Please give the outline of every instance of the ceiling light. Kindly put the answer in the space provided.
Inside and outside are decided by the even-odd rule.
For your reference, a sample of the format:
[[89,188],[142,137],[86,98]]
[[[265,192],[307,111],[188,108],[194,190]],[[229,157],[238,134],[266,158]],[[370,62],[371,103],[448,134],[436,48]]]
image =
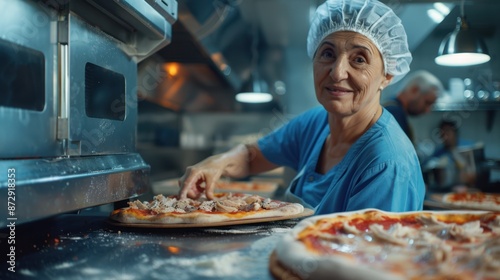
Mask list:
[[442,13],[435,9],[430,9],[427,11],[427,15],[436,23],[440,23],[444,19],[444,15]]
[[441,14],[446,16],[447,15],[450,13],[450,9],[444,4],[440,2],[437,2],[433,4],[434,8],[435,9],[441,13]]
[[268,87],[265,81],[260,79],[256,71],[253,75],[251,82],[253,82],[249,91],[243,91],[237,94],[235,98],[238,102],[249,103],[264,103],[269,102],[274,98],[271,94],[267,92]]
[[439,23],[443,21],[444,19],[450,12],[449,4],[444,4],[440,2],[437,2],[433,4],[433,8],[428,9],[427,14],[435,23]]
[[483,40],[469,29],[469,26],[465,18],[463,10],[463,0],[462,3],[462,16],[457,18],[457,24],[455,30],[447,35],[441,43],[435,62],[440,65],[447,66],[467,66],[481,64],[489,61],[490,59],[487,48]]
[[238,102],[247,103],[263,103],[270,102],[273,98],[271,94],[267,93],[246,92],[241,92],[236,95],[236,99]]
[[252,53],[252,57],[251,66],[252,74],[250,78],[251,85],[249,90],[244,90],[236,95],[235,98],[238,102],[247,103],[265,103],[269,102],[273,100],[273,96],[268,92],[268,87],[265,81],[260,78],[258,70],[258,49],[257,51],[258,43],[258,31],[256,26],[254,26],[253,31],[252,44],[251,49]]

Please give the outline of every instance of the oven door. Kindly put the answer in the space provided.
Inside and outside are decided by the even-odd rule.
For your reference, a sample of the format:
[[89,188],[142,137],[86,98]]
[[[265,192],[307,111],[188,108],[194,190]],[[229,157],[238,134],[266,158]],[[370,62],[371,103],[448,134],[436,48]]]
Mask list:
[[70,76],[68,80],[69,124],[69,155],[109,154],[126,153],[135,151],[135,145],[137,114],[137,66],[135,61],[120,49],[118,41],[95,27],[85,22],[75,14],[69,13],[69,29],[68,72]]
[[57,45],[53,39],[56,32],[55,25],[56,15],[54,11],[32,1],[0,1],[0,11],[10,11],[0,16],[0,102],[0,158],[19,158],[53,156],[62,155],[61,144],[56,139],[56,125],[57,117],[55,81],[56,66],[55,61]]

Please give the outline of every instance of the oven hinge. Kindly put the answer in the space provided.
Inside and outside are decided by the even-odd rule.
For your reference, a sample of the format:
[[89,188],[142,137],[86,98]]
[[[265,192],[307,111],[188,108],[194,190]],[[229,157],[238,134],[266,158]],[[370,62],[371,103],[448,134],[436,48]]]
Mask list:
[[69,40],[69,33],[68,10],[62,12],[57,23],[57,34],[58,58],[58,70],[59,82],[58,86],[59,96],[59,112],[57,122],[57,139],[62,142],[63,153],[65,156],[76,155],[80,155],[80,146],[79,141],[70,141],[69,137],[70,125],[69,120],[70,110],[69,69],[69,48],[68,44]]

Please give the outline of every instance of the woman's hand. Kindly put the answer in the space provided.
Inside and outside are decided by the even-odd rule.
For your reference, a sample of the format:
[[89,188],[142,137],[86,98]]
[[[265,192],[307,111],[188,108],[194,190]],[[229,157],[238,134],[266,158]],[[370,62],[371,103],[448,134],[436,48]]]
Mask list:
[[222,155],[215,155],[187,168],[185,174],[179,179],[180,193],[180,199],[187,197],[197,199],[205,192],[208,199],[212,200],[214,198],[213,194],[214,192],[215,184],[223,174],[226,166],[225,162],[221,159]]

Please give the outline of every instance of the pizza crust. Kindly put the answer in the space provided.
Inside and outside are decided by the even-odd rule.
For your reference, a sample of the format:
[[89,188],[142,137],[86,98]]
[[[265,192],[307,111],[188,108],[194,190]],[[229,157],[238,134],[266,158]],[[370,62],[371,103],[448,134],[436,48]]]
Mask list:
[[270,254],[269,261],[269,269],[271,273],[274,277],[275,279],[284,280],[300,280],[301,278],[293,271],[282,264],[277,258],[276,252],[274,251]]
[[306,228],[314,224],[319,219],[323,216],[317,216],[300,221],[290,233],[284,236],[277,245],[275,249],[276,257],[285,267],[290,268],[293,273],[302,279],[328,280],[332,279],[345,280],[357,280],[361,279],[382,280],[404,280],[402,278],[362,266],[357,265],[342,258],[333,258],[326,256],[315,255],[309,251],[302,242],[296,242],[296,236]]

